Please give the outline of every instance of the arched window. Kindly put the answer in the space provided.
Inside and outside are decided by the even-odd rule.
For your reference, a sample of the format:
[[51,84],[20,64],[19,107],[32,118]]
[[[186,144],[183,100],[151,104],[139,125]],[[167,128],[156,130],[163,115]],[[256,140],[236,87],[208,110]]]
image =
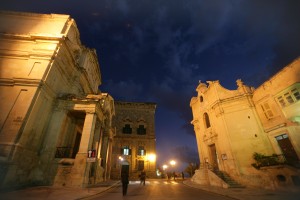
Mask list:
[[203,96],[200,96],[199,98],[200,102],[203,102]]
[[210,123],[209,117],[207,113],[204,113],[203,115],[205,127],[208,128],[211,126]]

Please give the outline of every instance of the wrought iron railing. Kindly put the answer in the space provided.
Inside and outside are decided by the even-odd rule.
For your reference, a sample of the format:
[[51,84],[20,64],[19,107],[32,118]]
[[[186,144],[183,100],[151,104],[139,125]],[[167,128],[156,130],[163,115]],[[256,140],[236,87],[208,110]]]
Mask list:
[[57,147],[56,149],[55,158],[72,158],[73,156],[72,157],[73,148],[69,147]]

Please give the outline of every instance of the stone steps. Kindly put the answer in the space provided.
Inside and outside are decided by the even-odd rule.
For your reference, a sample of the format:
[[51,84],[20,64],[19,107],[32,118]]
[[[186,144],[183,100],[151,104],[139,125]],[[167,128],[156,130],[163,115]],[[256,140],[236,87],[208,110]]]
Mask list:
[[244,188],[246,187],[240,184],[234,180],[225,172],[217,170],[212,171],[220,178],[229,185],[230,188]]

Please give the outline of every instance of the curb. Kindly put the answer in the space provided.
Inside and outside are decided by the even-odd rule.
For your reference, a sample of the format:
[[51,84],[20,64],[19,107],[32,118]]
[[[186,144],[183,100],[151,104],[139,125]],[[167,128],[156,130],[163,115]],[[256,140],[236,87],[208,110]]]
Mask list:
[[234,197],[230,195],[226,195],[216,192],[209,190],[204,189],[206,188],[202,188],[197,186],[193,186],[193,184],[191,184],[187,183],[191,181],[188,180],[187,181],[183,181],[183,184],[189,187],[205,191],[209,193],[215,194],[218,195],[225,197],[227,197],[237,200],[241,200],[238,198]]
[[77,198],[74,200],[81,200],[89,198],[100,194],[101,193],[102,193],[111,189],[118,186],[119,184],[120,186],[120,181],[119,181],[115,183],[96,193],[94,194],[89,195],[82,197]]

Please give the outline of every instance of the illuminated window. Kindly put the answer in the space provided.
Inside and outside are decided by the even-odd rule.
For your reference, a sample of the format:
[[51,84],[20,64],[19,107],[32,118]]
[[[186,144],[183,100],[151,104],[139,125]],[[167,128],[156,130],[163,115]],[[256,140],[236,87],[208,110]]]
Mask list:
[[131,148],[130,150],[129,146],[125,146],[120,150],[122,150],[121,153],[123,155],[131,155]]
[[146,155],[146,151],[143,146],[139,146],[138,149],[137,155],[138,154],[140,156],[145,156]]
[[139,146],[138,148],[137,155],[141,156],[145,156],[146,155],[146,151],[144,147],[143,146]]
[[131,134],[132,132],[132,127],[131,129],[130,124],[125,124],[125,126],[123,128],[123,133],[126,134]]
[[280,135],[275,137],[277,141],[288,138],[288,135],[286,134],[282,134],[284,135]]

